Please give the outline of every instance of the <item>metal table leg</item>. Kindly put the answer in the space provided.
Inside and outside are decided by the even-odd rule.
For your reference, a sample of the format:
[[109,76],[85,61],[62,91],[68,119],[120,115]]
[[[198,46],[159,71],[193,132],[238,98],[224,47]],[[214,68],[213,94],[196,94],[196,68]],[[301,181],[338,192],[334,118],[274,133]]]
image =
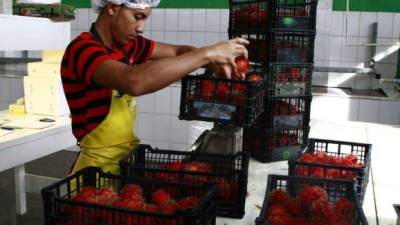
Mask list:
[[26,213],[27,212],[26,203],[26,195],[25,176],[25,165],[23,164],[19,166],[14,168],[15,185],[16,203],[16,212],[18,215],[22,215]]

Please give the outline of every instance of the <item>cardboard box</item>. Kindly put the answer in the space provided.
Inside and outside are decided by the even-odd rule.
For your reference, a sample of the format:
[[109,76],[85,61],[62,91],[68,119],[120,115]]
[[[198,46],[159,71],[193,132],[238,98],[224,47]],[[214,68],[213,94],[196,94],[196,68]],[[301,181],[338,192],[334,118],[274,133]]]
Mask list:
[[34,114],[56,116],[68,115],[70,113],[69,109],[62,86],[61,77],[52,75],[45,76],[41,76],[28,76],[24,77],[24,81],[25,103],[26,112],[30,114]]
[[55,76],[60,77],[60,70],[61,64],[57,62],[35,62],[31,63],[28,63],[28,76]]
[[63,56],[65,51],[63,50],[43,50],[42,53],[42,62],[57,62],[61,63]]

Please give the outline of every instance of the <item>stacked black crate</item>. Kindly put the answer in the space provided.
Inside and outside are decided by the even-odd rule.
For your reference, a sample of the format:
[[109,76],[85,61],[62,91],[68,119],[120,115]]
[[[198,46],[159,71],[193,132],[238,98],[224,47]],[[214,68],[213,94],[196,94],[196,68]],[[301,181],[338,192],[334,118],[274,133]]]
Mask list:
[[316,34],[316,18],[317,0],[230,0],[230,15],[229,32],[230,38],[239,37],[248,39],[250,43],[248,47],[249,57],[253,70],[263,75],[266,89],[265,96],[264,113],[259,117],[255,126],[251,128],[245,128],[243,135],[243,150],[250,152],[253,157],[262,162],[269,162],[289,159],[295,157],[307,144],[309,130],[311,99],[311,86],[313,67],[315,32]]

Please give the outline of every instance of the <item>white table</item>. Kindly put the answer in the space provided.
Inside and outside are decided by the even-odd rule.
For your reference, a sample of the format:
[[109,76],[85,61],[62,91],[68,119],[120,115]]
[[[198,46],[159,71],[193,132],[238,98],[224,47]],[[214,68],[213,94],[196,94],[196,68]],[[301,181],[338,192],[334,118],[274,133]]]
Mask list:
[[0,120],[4,119],[13,120],[27,118],[38,120],[44,117],[54,119],[55,121],[54,125],[47,128],[39,129],[14,129],[10,134],[0,137],[0,172],[13,168],[15,177],[16,201],[17,213],[20,215],[26,213],[26,192],[37,192],[45,185],[53,181],[52,179],[28,174],[25,173],[25,164],[32,161],[70,147],[76,144],[76,140],[72,134],[70,118],[68,116],[58,117],[31,115],[21,115],[17,116],[11,115],[6,111],[0,111]]

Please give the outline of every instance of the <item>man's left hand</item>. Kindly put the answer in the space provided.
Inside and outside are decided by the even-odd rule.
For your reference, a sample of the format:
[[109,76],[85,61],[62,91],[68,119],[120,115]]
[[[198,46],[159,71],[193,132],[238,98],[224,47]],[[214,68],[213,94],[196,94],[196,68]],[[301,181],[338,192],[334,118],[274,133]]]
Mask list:
[[206,66],[214,72],[216,78],[223,78],[237,80],[244,80],[245,78],[245,74],[243,73],[237,73],[239,74],[232,73],[232,69],[230,65],[228,64],[210,64]]

